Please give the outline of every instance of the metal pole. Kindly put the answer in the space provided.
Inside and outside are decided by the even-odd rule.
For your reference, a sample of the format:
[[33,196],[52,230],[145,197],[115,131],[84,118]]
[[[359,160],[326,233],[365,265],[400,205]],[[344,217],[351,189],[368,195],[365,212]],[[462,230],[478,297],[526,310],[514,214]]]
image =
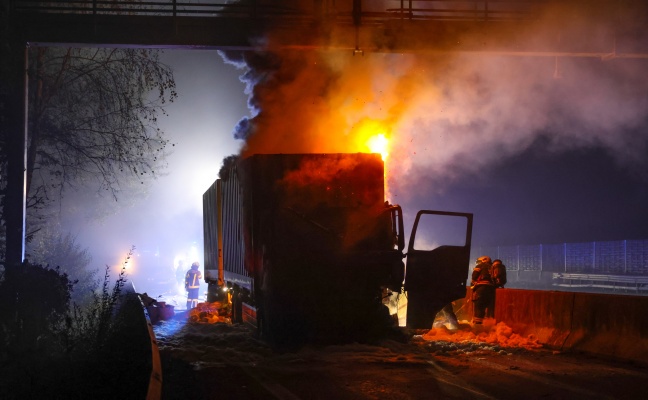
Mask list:
[[10,44],[11,48],[10,74],[15,78],[10,84],[6,107],[12,110],[7,113],[7,183],[3,215],[6,225],[6,265],[13,265],[20,264],[24,260],[26,200],[27,135],[28,99],[28,49],[23,42],[17,40]]
[[627,240],[624,240],[624,274],[627,274]]
[[28,119],[29,115],[29,46],[25,45],[23,50],[24,52],[23,77],[24,77],[23,84],[24,89],[23,94],[23,113],[22,140],[20,140],[22,147],[22,153],[23,157],[22,166],[22,192],[20,208],[21,210],[21,222],[20,245],[20,261],[23,262],[25,255],[26,214],[27,186],[28,148],[28,131],[29,123]]
[[564,269],[565,274],[567,271],[567,243],[564,243],[563,246],[563,251]]

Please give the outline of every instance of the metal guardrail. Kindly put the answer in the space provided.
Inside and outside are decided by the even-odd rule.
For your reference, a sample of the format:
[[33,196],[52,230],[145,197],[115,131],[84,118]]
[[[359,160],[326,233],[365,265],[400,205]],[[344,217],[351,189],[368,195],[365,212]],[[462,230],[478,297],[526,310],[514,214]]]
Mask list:
[[37,13],[111,15],[185,16],[215,17],[220,16],[234,16],[253,17],[259,13],[266,15],[286,15],[297,14],[297,12],[288,8],[263,6],[261,7],[254,2],[250,3],[217,3],[199,2],[195,3],[172,0],[164,1],[121,1],[85,0],[58,2],[47,2],[31,0],[15,0],[12,10],[19,13]]
[[[428,54],[463,51],[469,54],[491,54],[503,56],[596,58],[605,60],[620,59],[648,59],[648,49],[635,43],[647,43],[638,39],[646,36],[641,19],[642,13],[622,13],[624,4],[636,0],[600,0],[595,6],[584,0],[426,0],[386,0],[382,2],[350,0],[321,1],[247,0],[232,2],[228,0],[159,0],[155,1],[121,0],[76,0],[64,1],[10,0],[9,20],[15,21],[27,41],[41,45],[55,43],[163,46],[223,46],[233,48],[250,48],[249,37],[276,29],[285,46],[297,49],[311,49],[316,46],[345,49],[387,51],[422,51],[420,39],[429,34],[435,37],[427,49]],[[518,41],[517,34],[499,35],[496,31],[502,25],[514,32],[545,19],[562,21],[556,33],[553,28],[540,34],[546,36],[544,40]],[[463,41],[466,30],[478,34],[480,39]],[[574,28],[570,23],[574,16],[588,24]],[[150,37],[151,29],[158,29],[163,36]],[[116,24],[128,28],[128,33],[115,29]],[[306,29],[300,33],[290,31],[294,28]],[[331,35],[333,28],[340,30],[339,34]],[[548,5],[561,7],[556,9],[547,8]],[[615,29],[625,25],[630,29]]]
[[569,287],[591,287],[613,289],[632,289],[638,292],[644,290],[648,291],[648,276],[632,276],[616,275],[594,274],[562,273],[553,273],[552,280],[561,280],[562,282],[553,283],[554,286]]
[[407,20],[414,21],[431,20],[474,21],[478,20],[491,21],[527,19],[536,15],[540,6],[547,4],[547,0],[514,1],[510,0],[478,0],[468,1],[446,0],[395,0],[386,2],[385,8],[381,10],[373,9],[374,5],[367,1],[365,9],[354,7],[354,1],[326,2],[318,7],[315,1],[295,6],[285,6],[281,1],[263,0],[253,0],[234,2],[223,2],[199,1],[191,2],[174,0],[160,1],[118,1],[96,0],[58,1],[12,0],[11,11],[17,13],[56,13],[102,15],[126,15],[159,16],[268,18],[302,18],[351,23],[377,23],[392,20]]

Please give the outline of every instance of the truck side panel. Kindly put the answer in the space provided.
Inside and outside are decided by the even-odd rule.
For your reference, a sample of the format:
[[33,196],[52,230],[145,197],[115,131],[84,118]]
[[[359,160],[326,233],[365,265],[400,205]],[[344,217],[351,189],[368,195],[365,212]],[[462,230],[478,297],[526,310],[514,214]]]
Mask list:
[[204,279],[209,284],[210,282],[217,283],[218,279],[218,227],[217,204],[217,182],[214,182],[203,195],[203,229],[204,251]]
[[251,289],[251,277],[244,265],[245,245],[243,237],[244,225],[243,227],[242,193],[236,166],[230,173],[227,180],[221,178],[222,218],[223,265],[225,273],[225,279],[230,282],[234,282],[238,285]]
[[256,155],[243,161],[244,217],[246,248],[246,264],[254,278],[254,288],[261,333],[274,344],[293,344],[302,341],[346,341],[367,337],[384,308],[381,302],[381,286],[389,282],[394,262],[402,269],[402,253],[394,247],[390,216],[384,213],[384,167],[379,154],[308,154]]
[[375,319],[390,318],[381,300],[383,287],[400,288],[403,278],[402,241],[394,231],[398,227],[402,228],[401,208],[387,205],[384,200],[384,166],[379,154],[258,154],[232,164],[220,179],[220,197],[224,280],[232,295],[233,320],[249,322],[257,326],[262,336],[274,342],[295,343],[320,339],[344,340],[365,338]]

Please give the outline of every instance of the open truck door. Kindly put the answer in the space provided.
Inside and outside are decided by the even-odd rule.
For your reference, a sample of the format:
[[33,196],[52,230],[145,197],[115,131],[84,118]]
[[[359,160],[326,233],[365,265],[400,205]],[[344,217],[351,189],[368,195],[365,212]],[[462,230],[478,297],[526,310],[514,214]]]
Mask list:
[[422,210],[417,213],[409,240],[405,278],[405,290],[407,294],[407,313],[406,326],[411,329],[430,329],[437,313],[448,303],[465,297],[469,268],[473,214]]

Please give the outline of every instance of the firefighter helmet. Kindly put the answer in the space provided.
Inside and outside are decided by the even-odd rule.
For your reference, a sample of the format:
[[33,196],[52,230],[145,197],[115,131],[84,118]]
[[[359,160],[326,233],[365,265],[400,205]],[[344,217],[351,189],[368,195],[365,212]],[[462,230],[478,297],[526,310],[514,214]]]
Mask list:
[[489,256],[481,256],[476,260],[476,264],[489,263],[491,263],[491,260]]

